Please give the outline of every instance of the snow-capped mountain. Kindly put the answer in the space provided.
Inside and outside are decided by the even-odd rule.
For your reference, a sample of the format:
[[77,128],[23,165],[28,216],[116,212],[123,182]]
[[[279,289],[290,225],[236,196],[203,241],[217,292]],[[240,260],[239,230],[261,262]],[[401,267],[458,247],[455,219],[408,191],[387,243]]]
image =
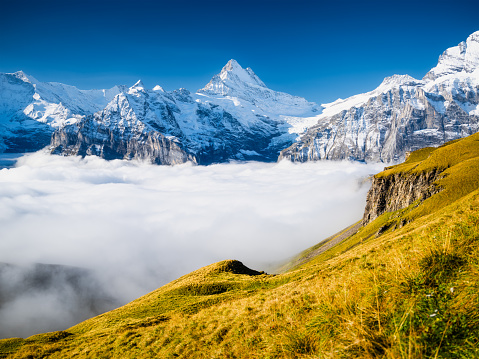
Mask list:
[[299,141],[282,151],[279,158],[300,161],[327,159],[337,160],[346,159],[365,161],[383,161],[388,162],[403,159],[407,152],[428,146],[437,146],[447,141],[463,137],[479,131],[479,31],[469,36],[466,42],[461,42],[458,46],[447,49],[439,58],[438,65],[429,71],[421,81],[406,75],[395,75],[385,79],[381,85],[373,91],[323,105],[324,110],[317,118],[317,124],[309,128]]
[[96,154],[106,158],[126,158],[149,159],[158,164],[170,164],[191,161],[203,164],[233,160],[253,159],[267,161],[275,161],[280,150],[291,144],[306,128],[304,119],[313,116],[319,112],[319,106],[304,99],[268,89],[250,68],[244,69],[234,60],[230,60],[220,73],[214,77],[205,87],[194,94],[185,89],[166,92],[159,86],[149,90],[140,82],[115,96],[104,109],[73,124],[66,125],[55,132],[52,138],[52,151],[56,153],[85,155]]
[[270,116],[274,116],[291,117],[296,116],[301,117],[313,115],[320,112],[320,106],[314,103],[309,102],[303,98],[272,90],[267,87],[253,71],[251,68],[244,69],[234,60],[230,60],[223,68],[219,74],[214,76],[212,79],[204,88],[197,91],[198,94],[208,95],[220,102],[226,98],[239,100],[244,107],[245,102],[255,107],[259,110]]
[[420,80],[404,75],[396,75],[386,78],[375,90],[320,106],[305,99],[269,89],[250,68],[243,68],[234,60],[230,60],[216,76],[203,88],[194,93],[184,89],[167,92],[160,85],[148,90],[140,81],[131,87],[116,86],[108,90],[80,90],[74,87],[57,83],[43,83],[21,72],[0,75],[0,151],[17,152],[36,150],[48,145],[53,153],[68,155],[96,155],[109,159],[121,158],[146,160],[159,164],[174,164],[188,161],[203,164],[233,160],[275,161],[279,158],[295,161],[324,160],[393,161],[403,159],[407,152],[427,146],[437,146],[449,140],[466,136],[479,130],[479,31],[469,36],[467,40],[445,51],[439,58],[438,64]]
[[20,71],[12,74],[0,74],[0,151],[20,152],[36,150],[48,145],[52,133],[55,129],[71,123],[75,123],[85,117],[103,109],[115,96],[122,91],[122,87],[116,86],[108,90],[80,90],[75,87],[58,83],[43,83]]

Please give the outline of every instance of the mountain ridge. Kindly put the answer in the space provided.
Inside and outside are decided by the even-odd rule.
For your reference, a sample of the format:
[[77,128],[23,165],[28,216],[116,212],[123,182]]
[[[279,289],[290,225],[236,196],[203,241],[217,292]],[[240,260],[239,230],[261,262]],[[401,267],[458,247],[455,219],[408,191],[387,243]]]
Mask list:
[[[72,86],[55,83],[42,83],[22,72],[0,75],[0,151],[19,152],[36,150],[49,145],[47,139],[56,131],[66,133],[54,135],[50,144],[52,153],[68,155],[112,154],[104,158],[144,159],[154,163],[176,163],[165,158],[159,162],[154,150],[144,146],[135,149],[134,142],[144,142],[144,138],[166,138],[165,144],[171,147],[171,141],[187,154],[185,160],[201,164],[241,160],[273,161],[286,159],[291,161],[342,160],[395,162],[405,158],[406,153],[423,147],[440,145],[446,141],[467,136],[479,130],[479,30],[457,46],[449,48],[439,57],[438,64],[420,80],[404,75],[387,76],[375,90],[320,106],[303,98],[269,89],[251,68],[243,68],[233,58],[201,89],[194,94],[184,88],[168,92],[159,86],[147,90],[141,80],[131,87],[115,86],[108,90],[80,90]],[[91,133],[80,133],[78,129],[87,127],[78,123],[96,121],[98,131],[127,134],[116,138],[114,142],[123,144],[111,147],[112,140],[104,141]],[[115,115],[107,110],[115,106],[115,102],[125,104],[125,108],[118,107]],[[59,139],[69,137],[68,143],[59,143]],[[127,101],[116,99],[117,96],[126,97]],[[86,151],[76,151],[83,147],[91,148]]]

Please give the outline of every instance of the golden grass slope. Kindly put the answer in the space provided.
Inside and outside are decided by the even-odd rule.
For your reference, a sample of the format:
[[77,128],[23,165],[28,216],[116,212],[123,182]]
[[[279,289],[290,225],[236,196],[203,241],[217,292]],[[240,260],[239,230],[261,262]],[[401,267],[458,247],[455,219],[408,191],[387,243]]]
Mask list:
[[[479,358],[479,134],[437,148],[420,150],[412,154],[405,163],[388,169],[377,176],[401,172],[417,172],[433,168],[444,168],[444,177],[437,182],[443,190],[424,201],[393,213],[386,213],[337,245],[304,262],[299,262],[299,267],[279,275],[269,275],[252,271],[236,261],[223,261],[198,270],[120,308],[83,322],[65,331],[38,335],[25,339],[17,338],[0,341],[0,357],[13,358],[432,358]],[[400,228],[399,223],[408,223]]]

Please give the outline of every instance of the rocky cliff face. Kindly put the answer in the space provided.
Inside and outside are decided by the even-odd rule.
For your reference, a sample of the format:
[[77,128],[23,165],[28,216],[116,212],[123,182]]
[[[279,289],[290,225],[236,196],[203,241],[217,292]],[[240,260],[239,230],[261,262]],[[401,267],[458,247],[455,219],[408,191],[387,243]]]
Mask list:
[[196,163],[196,159],[187,153],[175,142],[168,139],[160,133],[155,131],[135,134],[122,132],[117,129],[112,129],[96,122],[92,117],[74,126],[69,126],[53,133],[51,141],[51,150],[54,154],[86,156],[87,155],[95,155],[108,160],[119,159],[133,159],[150,162],[161,165],[171,165],[189,162]]
[[434,170],[418,174],[408,173],[397,173],[387,176],[374,176],[371,187],[367,196],[367,200],[362,222],[365,225],[371,222],[384,213],[406,208],[416,201],[423,201],[441,190],[433,183],[438,179],[442,177],[440,170]]

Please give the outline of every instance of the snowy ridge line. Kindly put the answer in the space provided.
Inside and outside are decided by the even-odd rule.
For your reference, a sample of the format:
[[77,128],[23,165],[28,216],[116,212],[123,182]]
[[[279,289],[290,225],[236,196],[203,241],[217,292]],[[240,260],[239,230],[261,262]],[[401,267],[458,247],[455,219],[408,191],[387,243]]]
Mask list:
[[437,146],[448,140],[466,136],[478,130],[479,102],[479,31],[472,34],[457,46],[447,49],[439,58],[438,64],[420,80],[404,75],[389,76],[374,90],[320,106],[303,98],[269,89],[251,68],[244,68],[235,60],[230,60],[206,86],[194,93],[182,88],[168,92],[158,85],[148,90],[140,80],[131,87],[121,86],[100,90],[80,90],[75,87],[58,83],[43,83],[20,71],[12,74],[0,74],[0,152],[22,152],[36,150],[49,145],[52,152],[65,155],[96,155],[106,158],[145,159],[158,164],[171,164],[191,161],[202,164],[239,160],[275,161],[280,158],[293,161],[330,160],[382,161],[387,162],[401,160],[406,152],[426,146]]

